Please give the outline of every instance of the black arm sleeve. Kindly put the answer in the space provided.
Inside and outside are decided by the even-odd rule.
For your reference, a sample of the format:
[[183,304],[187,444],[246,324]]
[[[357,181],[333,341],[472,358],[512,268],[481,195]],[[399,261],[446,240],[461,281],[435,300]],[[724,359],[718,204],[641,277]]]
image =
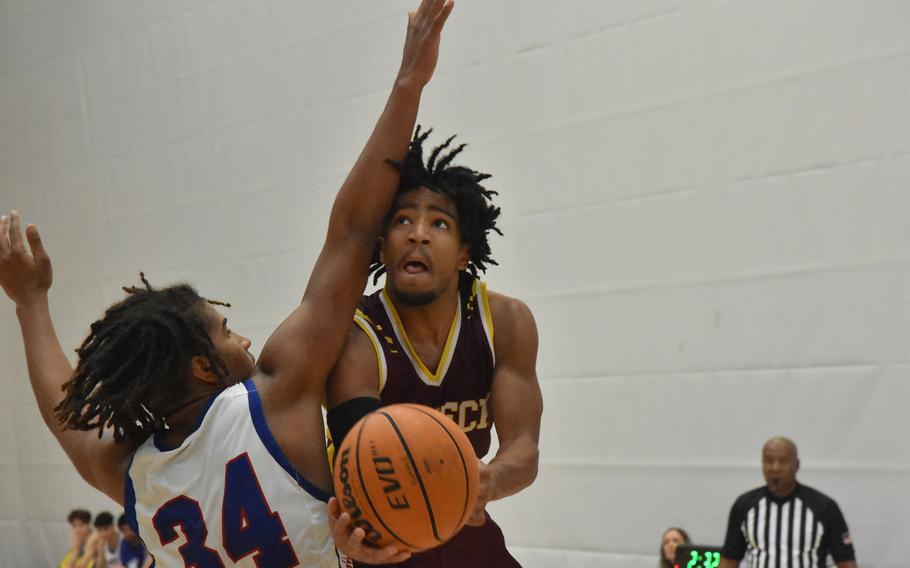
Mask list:
[[336,449],[340,447],[345,437],[354,425],[363,417],[381,407],[381,403],[380,399],[372,397],[357,397],[344,402],[328,411],[327,416],[327,421],[331,437],[334,445]]
[[843,515],[836,502],[832,501],[826,509],[822,520],[824,527],[825,539],[832,558],[837,562],[841,562],[855,560],[855,554],[851,538]]
[[737,561],[742,560],[745,555],[746,549],[746,540],[741,527],[745,517],[745,506],[741,497],[733,505],[730,512],[725,540],[721,552],[722,557]]

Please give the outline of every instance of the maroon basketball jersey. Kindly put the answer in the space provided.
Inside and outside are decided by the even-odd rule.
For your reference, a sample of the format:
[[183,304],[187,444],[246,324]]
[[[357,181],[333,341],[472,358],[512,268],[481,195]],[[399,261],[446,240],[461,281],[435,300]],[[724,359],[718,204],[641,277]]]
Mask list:
[[433,371],[427,368],[412,347],[392,301],[385,289],[364,297],[355,316],[355,322],[370,338],[376,351],[379,369],[380,396],[383,405],[408,402],[422,404],[438,409],[457,423],[469,438],[478,457],[484,457],[489,450],[493,420],[489,400],[495,357],[493,345],[493,328],[485,284],[478,280],[474,280],[469,300],[461,299],[453,319],[448,338],[437,368]]
[[[380,397],[383,405],[406,402],[423,404],[440,410],[456,422],[466,434],[479,458],[486,456],[490,446],[493,417],[489,403],[495,359],[493,323],[485,284],[475,278],[468,301],[461,299],[453,319],[446,345],[436,371],[428,370],[411,346],[399,317],[385,289],[364,297],[354,321],[368,335],[376,351],[379,369]],[[521,568],[519,563],[508,553],[502,531],[487,514],[485,524],[479,527],[466,526],[448,542],[431,550],[415,554],[408,561],[392,566],[374,566],[370,568]],[[350,562],[356,568],[368,568],[368,565]]]

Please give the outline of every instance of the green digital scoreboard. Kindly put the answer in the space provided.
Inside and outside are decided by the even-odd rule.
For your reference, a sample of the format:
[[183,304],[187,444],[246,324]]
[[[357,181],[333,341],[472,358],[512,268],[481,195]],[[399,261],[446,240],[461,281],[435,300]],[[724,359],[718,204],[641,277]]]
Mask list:
[[720,563],[720,547],[685,544],[681,544],[676,548],[675,561],[675,568],[717,568]]

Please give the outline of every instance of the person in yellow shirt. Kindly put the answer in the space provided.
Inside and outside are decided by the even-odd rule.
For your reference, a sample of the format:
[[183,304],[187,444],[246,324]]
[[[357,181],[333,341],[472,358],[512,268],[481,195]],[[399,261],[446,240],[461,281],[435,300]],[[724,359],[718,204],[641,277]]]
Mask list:
[[91,552],[86,545],[92,533],[92,528],[91,524],[92,516],[89,511],[82,509],[75,509],[70,512],[67,519],[71,527],[71,545],[69,550],[59,563],[58,568],[94,568],[94,563],[91,558]]

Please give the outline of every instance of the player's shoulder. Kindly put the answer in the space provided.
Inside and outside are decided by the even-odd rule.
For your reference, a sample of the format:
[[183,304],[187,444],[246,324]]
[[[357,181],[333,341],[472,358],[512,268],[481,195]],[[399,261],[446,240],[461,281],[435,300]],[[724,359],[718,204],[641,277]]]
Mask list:
[[348,331],[346,342],[343,352],[351,350],[366,349],[372,350],[373,344],[378,338],[376,330],[381,328],[369,315],[358,309],[355,314]]
[[524,301],[502,293],[487,289],[487,296],[490,306],[490,310],[495,322],[499,324],[504,321],[525,321],[529,319],[533,321],[533,315],[528,305]]
[[342,370],[358,372],[366,368],[376,368],[376,356],[381,350],[380,338],[375,329],[375,324],[364,314],[358,310],[357,314],[348,331],[346,341],[339,358],[336,362],[333,375]]
[[522,354],[533,358],[538,339],[536,323],[533,315],[527,304],[521,300],[498,292],[488,291],[487,296],[489,304],[490,314],[495,330],[494,342],[498,360],[511,353]]

